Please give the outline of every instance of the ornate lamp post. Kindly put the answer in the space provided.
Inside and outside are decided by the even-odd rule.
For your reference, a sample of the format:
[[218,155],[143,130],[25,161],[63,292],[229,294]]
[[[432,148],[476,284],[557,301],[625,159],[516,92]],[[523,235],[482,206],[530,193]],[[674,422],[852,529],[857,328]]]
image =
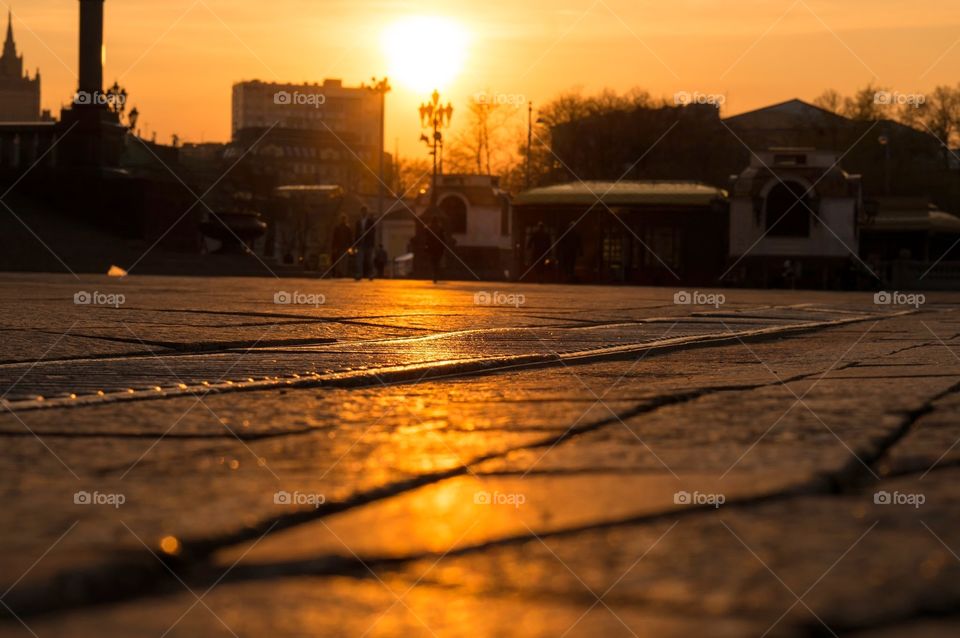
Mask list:
[[530,185],[530,167],[531,157],[532,135],[532,128],[533,122],[532,118],[533,112],[533,108],[532,101],[528,101],[527,143],[526,148],[525,168],[524,175],[525,189],[529,191]]
[[139,111],[135,106],[129,113],[128,119],[129,123],[129,130],[134,134],[138,135],[137,129],[137,125],[140,115]]
[[430,102],[422,103],[419,108],[422,128],[432,131],[432,137],[428,139],[426,135],[421,135],[421,140],[432,146],[433,166],[430,199],[431,208],[436,205],[436,192],[438,169],[438,146],[442,145],[443,136],[440,129],[449,128],[452,117],[453,108],[449,101],[445,107],[440,102],[440,93],[436,90],[432,94]]
[[891,192],[891,176],[890,172],[891,154],[890,137],[885,133],[878,136],[878,142],[884,150],[884,195],[889,196]]
[[115,81],[113,85],[107,89],[106,94],[107,102],[107,106],[111,111],[117,115],[119,122],[123,122],[125,111],[126,113],[126,103],[128,96],[126,89],[122,87]]
[[380,102],[378,145],[378,173],[379,181],[377,189],[378,196],[377,201],[377,219],[383,216],[384,183],[384,131],[385,109],[385,95],[392,89],[386,77],[378,81],[375,77],[370,79],[373,84],[371,89],[379,94]]

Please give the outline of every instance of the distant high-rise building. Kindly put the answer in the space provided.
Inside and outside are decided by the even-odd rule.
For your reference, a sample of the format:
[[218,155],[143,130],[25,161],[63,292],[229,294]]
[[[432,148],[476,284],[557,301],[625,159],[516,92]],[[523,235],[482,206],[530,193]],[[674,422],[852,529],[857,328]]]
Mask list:
[[23,57],[17,54],[12,25],[12,12],[8,16],[8,26],[2,54],[0,58],[0,121],[9,122],[35,122],[41,119],[40,103],[41,97],[41,83],[39,69],[32,79],[23,69]]
[[[253,144],[272,155],[272,160],[279,168],[279,180],[285,184],[339,184],[353,193],[375,194],[378,183],[379,153],[382,147],[381,132],[381,95],[373,86],[344,87],[341,80],[327,79],[321,84],[290,84],[249,81],[234,84],[232,99],[232,138],[234,143],[246,148]],[[384,163],[388,166],[392,163],[388,158]]]
[[380,95],[369,86],[344,87],[341,80],[327,79],[321,84],[284,84],[255,81],[240,82],[233,86],[233,135],[244,128],[268,128],[274,125],[278,128],[327,131],[354,136],[361,145],[374,147],[379,145]]

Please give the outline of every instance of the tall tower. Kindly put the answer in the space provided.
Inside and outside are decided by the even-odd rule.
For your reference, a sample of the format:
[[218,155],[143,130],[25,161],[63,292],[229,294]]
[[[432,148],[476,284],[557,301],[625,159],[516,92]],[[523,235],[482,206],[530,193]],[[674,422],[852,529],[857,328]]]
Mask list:
[[17,54],[12,22],[12,12],[8,12],[8,22],[6,36],[0,61],[0,121],[15,122],[32,122],[40,119],[40,87],[39,72],[33,79],[23,72],[23,57]]
[[79,77],[76,98],[71,106],[62,110],[59,135],[64,138],[57,150],[61,150],[57,160],[62,166],[95,169],[115,167],[119,165],[126,129],[120,125],[119,119],[102,98],[103,90],[104,0],[79,0]]
[[79,83],[78,90],[92,95],[98,95],[102,93],[103,85],[103,63],[104,57],[103,40],[104,18],[104,0],[80,0],[79,70]]
[[8,11],[8,23],[6,37],[3,48],[2,58],[0,56],[0,70],[4,77],[16,77],[18,78],[23,76],[23,61],[22,56],[18,56],[17,53],[12,24],[12,11]]

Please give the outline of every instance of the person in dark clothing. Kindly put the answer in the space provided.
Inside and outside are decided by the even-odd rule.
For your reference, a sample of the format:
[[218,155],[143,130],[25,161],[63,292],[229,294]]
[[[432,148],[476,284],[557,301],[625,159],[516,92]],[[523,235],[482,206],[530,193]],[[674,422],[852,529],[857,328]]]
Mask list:
[[353,242],[353,233],[347,221],[347,215],[341,215],[339,222],[334,228],[332,233],[331,248],[331,255],[333,267],[333,276],[338,277],[346,276],[349,269],[349,260],[347,255]]
[[372,262],[376,240],[376,223],[366,207],[361,207],[361,219],[356,223],[355,238],[355,245],[357,249],[357,259],[355,279],[359,280],[366,276],[372,281],[373,277]]
[[385,267],[388,261],[388,255],[382,244],[379,244],[376,250],[373,262],[378,278],[384,278]]
[[580,238],[575,229],[575,223],[571,222],[563,235],[559,240],[557,246],[557,254],[560,267],[563,276],[563,280],[568,283],[575,281],[576,277],[576,261],[581,251]]
[[536,281],[542,283],[545,279],[547,261],[551,247],[551,242],[550,235],[547,231],[544,223],[542,221],[537,224],[528,241],[528,247],[532,261],[533,270]]
[[446,232],[442,217],[435,213],[431,217],[428,227],[425,231],[425,249],[430,265],[430,270],[433,281],[436,284],[441,277],[442,260],[446,246],[445,242]]

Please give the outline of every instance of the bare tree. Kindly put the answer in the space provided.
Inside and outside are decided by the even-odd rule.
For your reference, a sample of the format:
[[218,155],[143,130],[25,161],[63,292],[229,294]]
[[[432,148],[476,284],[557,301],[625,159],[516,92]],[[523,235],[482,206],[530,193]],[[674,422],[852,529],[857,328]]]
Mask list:
[[407,197],[414,196],[421,190],[429,187],[432,171],[431,162],[425,158],[398,157],[396,163],[394,191],[398,197]]
[[522,111],[521,104],[516,102],[516,96],[510,96],[514,99],[503,102],[496,99],[495,95],[488,92],[479,94],[469,102],[466,115],[466,123],[449,145],[444,163],[446,172],[471,172],[491,174],[501,174],[512,160],[509,144],[505,143],[512,125],[516,122],[518,114]]
[[938,86],[929,94],[925,95],[923,103],[915,105],[908,105],[901,109],[900,117],[905,123],[936,136],[945,146],[952,147],[960,143],[960,83],[956,87],[944,86]]
[[844,99],[841,114],[851,119],[861,121],[874,121],[884,119],[884,103],[877,99],[878,94],[890,92],[886,89],[876,86],[871,82],[851,96]]
[[813,104],[828,111],[838,114],[842,114],[844,103],[844,98],[839,92],[833,89],[829,89],[813,100]]

